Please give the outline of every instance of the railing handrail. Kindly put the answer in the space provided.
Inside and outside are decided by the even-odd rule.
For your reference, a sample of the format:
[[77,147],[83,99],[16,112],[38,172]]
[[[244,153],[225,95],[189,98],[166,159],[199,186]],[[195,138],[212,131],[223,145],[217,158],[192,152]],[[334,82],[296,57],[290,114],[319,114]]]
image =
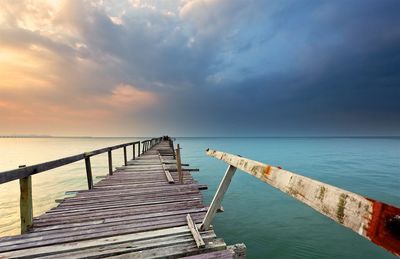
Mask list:
[[[124,165],[128,165],[127,151],[126,147],[132,145],[133,148],[132,153],[132,159],[135,159],[135,151],[136,143],[138,146],[137,152],[140,157],[140,141],[135,141],[99,149],[89,152],[82,153],[77,155],[67,157],[30,166],[20,166],[20,168],[3,172],[0,172],[0,184],[19,179],[20,189],[20,212],[21,234],[25,233],[32,227],[33,223],[32,181],[32,175],[36,174],[56,168],[82,160],[85,161],[86,172],[88,187],[89,190],[93,189],[93,183],[92,170],[90,158],[93,156],[107,152],[108,154],[108,159],[109,175],[113,175],[112,151],[123,147]],[[143,149],[143,153],[158,143],[160,143],[163,138],[167,138],[167,136],[158,138],[154,138],[144,141],[145,144]]]
[[[0,184],[6,183],[11,181],[16,180],[23,178],[46,171],[60,167],[69,164],[85,159],[85,158],[101,154],[110,151],[136,144],[140,145],[140,141],[133,141],[135,142],[130,142],[108,147],[103,148],[87,152],[54,160],[33,165],[27,166],[22,168],[14,169],[2,172],[0,172]],[[157,137],[152,139],[158,139]],[[144,140],[147,141],[152,141],[150,140]]]
[[226,173],[215,195],[209,210],[202,224],[202,229],[207,229],[214,217],[216,208],[218,208],[233,176],[236,168],[241,170],[282,191],[333,220],[337,223],[351,229],[355,232],[396,255],[400,255],[400,208],[372,199],[342,189],[283,169],[239,156],[219,151],[207,149],[207,155],[221,160],[229,165]]

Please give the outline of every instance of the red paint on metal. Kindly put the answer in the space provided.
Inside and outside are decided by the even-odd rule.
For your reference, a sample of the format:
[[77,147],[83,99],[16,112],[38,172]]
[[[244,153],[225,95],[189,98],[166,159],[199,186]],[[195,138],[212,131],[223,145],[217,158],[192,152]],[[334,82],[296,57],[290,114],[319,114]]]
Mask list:
[[388,227],[388,221],[393,218],[397,215],[400,215],[400,208],[395,207],[372,199],[368,199],[373,203],[373,208],[372,217],[369,225],[367,229],[367,236],[370,240],[378,245],[383,247],[395,254],[400,256],[400,241]]

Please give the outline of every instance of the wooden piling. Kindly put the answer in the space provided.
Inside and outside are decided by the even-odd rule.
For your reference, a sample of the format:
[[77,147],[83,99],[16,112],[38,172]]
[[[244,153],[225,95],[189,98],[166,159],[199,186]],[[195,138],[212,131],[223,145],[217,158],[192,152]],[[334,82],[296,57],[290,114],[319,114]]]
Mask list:
[[109,171],[109,175],[112,175],[113,174],[113,170],[112,157],[112,152],[110,149],[108,152],[108,163]]
[[124,159],[124,164],[126,167],[127,163],[127,151],[126,146],[123,147]]
[[176,159],[176,153],[174,147],[173,141],[170,139],[169,138],[169,143],[171,148],[173,152],[173,158]]
[[180,148],[179,144],[177,145],[176,154],[177,167],[179,182],[181,184],[183,184],[183,176],[181,161]]
[[[33,219],[33,214],[32,193],[32,185],[31,176],[30,176],[19,179],[20,189],[20,216],[21,234],[28,232],[28,230],[32,227]],[[20,166],[18,167],[22,168],[26,166],[24,165]]]
[[88,188],[90,191],[93,187],[93,183],[92,174],[91,165],[90,156],[85,156],[85,162],[87,178]]

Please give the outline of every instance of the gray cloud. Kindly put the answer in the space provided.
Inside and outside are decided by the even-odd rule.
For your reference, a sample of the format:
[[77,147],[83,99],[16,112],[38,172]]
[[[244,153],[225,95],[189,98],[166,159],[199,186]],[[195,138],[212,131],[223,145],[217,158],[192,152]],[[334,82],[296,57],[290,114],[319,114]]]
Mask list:
[[[36,43],[52,53],[49,58],[55,65],[52,71],[61,92],[69,91],[71,98],[62,102],[67,106],[77,103],[73,95],[98,96],[110,94],[117,84],[127,84],[156,94],[159,98],[156,105],[146,108],[139,116],[133,105],[127,108],[119,125],[135,124],[139,120],[145,125],[164,125],[165,129],[155,128],[151,134],[206,135],[251,135],[398,134],[400,127],[400,58],[399,1],[321,1],[315,2],[281,1],[237,1],[196,0],[192,1],[131,1],[110,3],[97,1],[66,1],[64,6],[47,20],[55,32],[46,34],[20,27],[11,14],[2,28],[0,44],[22,48]],[[48,99],[58,100],[64,96],[46,92]],[[32,15],[26,9],[23,15]],[[80,106],[91,105],[81,101]]]

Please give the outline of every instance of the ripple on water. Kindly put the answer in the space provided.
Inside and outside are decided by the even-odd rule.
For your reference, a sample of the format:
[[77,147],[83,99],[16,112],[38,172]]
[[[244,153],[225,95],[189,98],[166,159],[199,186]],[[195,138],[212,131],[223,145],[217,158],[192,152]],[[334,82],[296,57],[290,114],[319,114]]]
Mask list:
[[[210,202],[226,169],[226,164],[205,155],[205,148],[218,149],[275,165],[280,165],[284,168],[337,186],[400,206],[400,194],[398,190],[400,183],[400,139],[365,139],[281,138],[275,139],[271,138],[231,139],[218,138],[182,139],[178,138],[176,142],[181,144],[183,160],[202,171],[192,174],[200,183],[208,185],[209,190],[203,192],[206,202]],[[249,258],[363,258],[395,258],[394,256],[347,229],[338,225],[284,194],[246,174],[237,171],[223,202],[225,213],[217,214],[214,224],[217,235],[223,237],[228,244],[244,242],[248,248]],[[75,163],[67,167],[63,167],[60,171],[53,170],[42,177],[33,177],[34,191],[34,213],[38,215],[55,205],[54,199],[64,197],[64,191],[87,189],[84,163]],[[56,138],[48,142],[42,141],[38,144],[22,144],[29,146],[27,154],[32,154],[32,150],[52,150],[49,154],[42,153],[34,160],[23,162],[29,164],[56,158],[65,155],[70,155],[110,145],[111,140],[64,140],[58,143]],[[0,186],[0,235],[18,234],[19,229],[19,200],[18,184],[14,182]],[[23,151],[14,151],[15,157],[6,157],[10,148],[2,149],[7,145],[0,145],[3,170],[22,164],[18,157]],[[94,175],[104,175],[107,171],[107,165],[103,157],[92,161]],[[122,164],[122,152],[115,152],[113,159],[116,165]],[[116,145],[127,140],[113,140]],[[5,165],[3,161],[12,161]]]

